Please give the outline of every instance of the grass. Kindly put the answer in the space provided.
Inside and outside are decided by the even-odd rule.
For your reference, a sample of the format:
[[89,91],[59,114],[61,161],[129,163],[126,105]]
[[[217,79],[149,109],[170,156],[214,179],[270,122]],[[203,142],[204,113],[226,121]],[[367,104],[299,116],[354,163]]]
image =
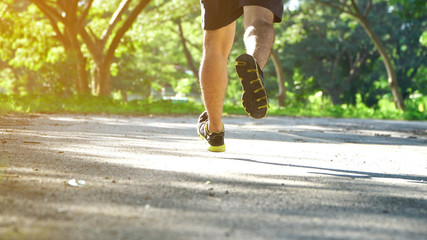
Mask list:
[[[363,104],[360,98],[357,101],[356,106],[342,104],[344,105],[333,105],[329,99],[323,99],[319,96],[313,95],[308,98],[306,103],[293,102],[292,99],[289,100],[290,104],[285,107],[279,107],[273,99],[270,102],[269,116],[284,116],[307,117],[321,117],[344,118],[384,119],[405,120],[427,120],[427,97],[421,97],[405,100],[407,111],[397,110],[391,98],[386,96],[380,100],[378,106],[375,108],[370,108]],[[245,114],[245,113],[241,106],[237,106],[232,104],[226,104],[224,107],[224,112],[238,114]]]
[[51,96],[27,96],[23,97],[17,96],[0,96],[0,114],[11,113],[65,113],[88,114],[139,114],[143,115],[148,114],[199,114],[202,110],[202,106],[199,104],[191,102],[183,102],[167,100],[156,100],[152,99],[136,100],[127,102],[119,100],[114,100],[109,98],[105,98],[89,96],[80,97],[74,96],[68,98],[64,98]]
[[[164,115],[200,114],[204,109],[203,105],[195,101],[182,102],[178,101],[148,99],[125,102],[120,100],[115,100],[108,98],[102,98],[89,96],[83,97],[72,96],[67,98],[47,95],[45,96],[20,96],[0,95],[0,114],[15,113],[64,113],[87,114],[105,114]],[[269,116],[276,116],[317,117],[352,118],[387,119],[412,120],[427,120],[427,97],[421,97],[406,100],[407,111],[401,111],[396,109],[392,101],[386,97],[381,100],[377,108],[369,108],[359,101],[356,106],[346,105],[337,106],[330,103],[329,99],[323,99],[318,96],[310,96],[305,104],[300,103],[289,100],[290,104],[286,107],[278,107],[274,100],[270,103]],[[240,103],[240,101],[235,104],[229,103],[224,104],[224,114],[231,114],[246,115]]]

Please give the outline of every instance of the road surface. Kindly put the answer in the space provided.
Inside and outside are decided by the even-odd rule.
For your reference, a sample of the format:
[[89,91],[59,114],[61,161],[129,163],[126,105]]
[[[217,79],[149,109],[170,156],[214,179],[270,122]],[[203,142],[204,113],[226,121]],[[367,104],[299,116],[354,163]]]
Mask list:
[[197,116],[155,117],[64,115],[7,115],[0,118],[0,239],[156,239],[160,240],[193,239],[401,239],[427,239],[427,122],[346,119],[274,117],[256,120],[243,116],[229,116],[224,119],[226,130],[226,153],[211,153],[196,134]]

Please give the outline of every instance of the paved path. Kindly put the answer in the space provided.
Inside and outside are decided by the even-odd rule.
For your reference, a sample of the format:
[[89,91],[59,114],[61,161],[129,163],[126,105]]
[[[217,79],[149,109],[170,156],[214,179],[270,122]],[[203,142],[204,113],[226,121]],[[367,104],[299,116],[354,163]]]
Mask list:
[[[255,120],[242,116],[225,118],[227,151],[223,153],[210,153],[196,134],[195,122],[198,116],[172,117],[135,117],[56,115],[37,115],[33,116],[4,116],[0,118],[0,239],[186,239],[416,239],[427,239],[427,122],[307,118],[271,117],[261,120]],[[75,188],[71,179],[85,180]]]

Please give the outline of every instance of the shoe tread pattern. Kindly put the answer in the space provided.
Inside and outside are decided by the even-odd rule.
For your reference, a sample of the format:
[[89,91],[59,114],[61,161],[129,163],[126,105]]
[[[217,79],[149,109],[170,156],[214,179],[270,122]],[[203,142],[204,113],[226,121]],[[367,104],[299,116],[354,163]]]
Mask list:
[[258,65],[253,57],[247,54],[243,54],[236,59],[236,70],[241,82],[243,91],[242,96],[242,103],[246,112],[252,117],[258,119],[263,118],[267,115],[268,109],[268,98],[267,93],[264,86],[263,81],[262,71],[260,70]]

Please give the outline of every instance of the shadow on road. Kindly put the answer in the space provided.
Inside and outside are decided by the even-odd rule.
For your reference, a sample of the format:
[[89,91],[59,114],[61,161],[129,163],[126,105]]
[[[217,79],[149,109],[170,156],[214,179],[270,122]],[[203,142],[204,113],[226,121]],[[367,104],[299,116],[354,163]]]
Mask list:
[[376,178],[399,179],[408,180],[414,183],[427,184],[427,175],[421,176],[409,175],[391,174],[370,172],[358,171],[346,170],[342,169],[326,168],[310,166],[290,164],[284,164],[272,162],[241,158],[225,158],[227,159],[239,161],[244,161],[254,163],[271,165],[295,168],[311,169],[316,170],[325,170],[333,173],[317,172],[308,172],[310,173],[340,177],[345,177],[354,179],[359,178],[367,179]]
[[[359,170],[349,163],[336,167],[326,159],[298,159],[284,153],[269,157],[270,151],[258,156],[251,152],[230,152],[222,154],[212,154],[199,147],[200,142],[195,133],[194,119],[190,117],[176,118],[148,118],[65,116],[56,115],[9,122],[0,119],[0,154],[5,164],[0,171],[0,236],[13,239],[253,239],[338,239],[344,236],[348,239],[424,239],[427,234],[427,189],[425,183],[427,176],[408,173],[403,170],[384,174],[380,172]],[[372,145],[401,146],[400,151],[411,152],[417,147],[421,155],[425,142],[425,123],[412,122],[404,127],[401,122],[374,122],[357,120],[350,126],[351,120],[326,120],[319,122],[308,119],[272,118],[258,125],[256,121],[227,118],[229,135],[233,144],[243,141],[271,143],[304,148],[304,144],[317,145],[348,143],[343,138],[358,145]],[[72,187],[66,183],[71,179],[81,179],[87,181],[83,187]],[[340,157],[341,161],[351,161],[351,158]]]

